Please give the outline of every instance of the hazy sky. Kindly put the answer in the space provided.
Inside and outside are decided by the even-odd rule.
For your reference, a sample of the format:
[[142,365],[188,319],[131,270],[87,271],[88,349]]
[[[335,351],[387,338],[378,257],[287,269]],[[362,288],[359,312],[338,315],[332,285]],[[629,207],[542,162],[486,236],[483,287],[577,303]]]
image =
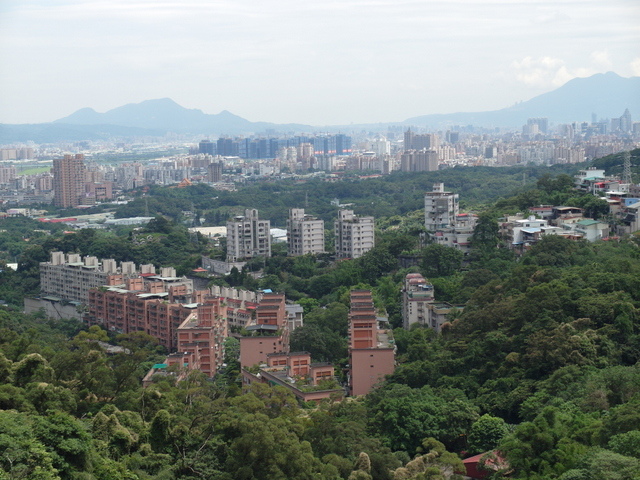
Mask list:
[[612,70],[624,77],[640,76],[640,0],[497,0],[489,2],[469,0],[59,0],[0,0],[0,123],[37,123],[61,118],[85,106],[101,111],[148,99],[169,97],[183,106],[214,114],[226,109],[251,121],[292,122],[317,125],[400,121],[416,115],[499,109],[551,90],[574,78]]

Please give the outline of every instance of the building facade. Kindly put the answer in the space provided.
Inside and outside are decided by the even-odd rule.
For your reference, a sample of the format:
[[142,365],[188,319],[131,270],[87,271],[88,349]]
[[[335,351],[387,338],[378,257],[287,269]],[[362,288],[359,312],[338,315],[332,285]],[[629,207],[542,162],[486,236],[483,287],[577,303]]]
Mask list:
[[423,325],[427,325],[428,309],[428,304],[434,302],[434,289],[432,284],[428,282],[418,273],[407,274],[403,282],[402,295],[402,308],[403,326],[406,330],[412,325],[416,323]]
[[305,214],[304,209],[294,209],[289,209],[289,217],[287,223],[287,232],[288,254],[291,256],[299,256],[309,254],[319,254],[324,253],[325,238],[324,235],[324,221],[313,216]]
[[54,205],[65,208],[75,207],[81,204],[84,192],[85,174],[84,155],[80,154],[74,155],[66,155],[62,158],[53,160],[53,177],[54,199]]
[[248,259],[260,256],[265,257],[271,257],[270,220],[259,220],[257,209],[245,209],[245,216],[237,216],[227,223],[227,261],[231,262],[235,262],[242,259]]
[[240,366],[244,368],[267,363],[267,355],[285,352],[289,352],[289,325],[284,294],[272,293],[264,293],[262,298],[255,310],[255,315],[249,325],[244,328],[249,334],[240,338]]
[[336,255],[338,259],[355,258],[359,258],[375,246],[374,217],[360,217],[355,215],[352,210],[339,210],[337,219],[334,224],[335,230],[335,243]]
[[425,227],[428,232],[433,233],[439,230],[445,229],[454,228],[456,224],[456,219],[459,212],[459,195],[454,193],[445,191],[443,183],[434,183],[432,192],[425,193]]
[[349,378],[349,392],[351,396],[364,395],[370,392],[372,388],[384,379],[385,375],[391,375],[395,368],[395,348],[390,345],[386,331],[379,328],[375,309],[370,290],[352,290],[350,296],[349,329],[349,345],[350,367],[348,374]]
[[410,151],[406,151],[401,155],[400,170],[404,172],[414,172],[433,171],[437,171],[439,167],[438,160],[438,152],[434,150],[427,150],[417,151],[414,150]]

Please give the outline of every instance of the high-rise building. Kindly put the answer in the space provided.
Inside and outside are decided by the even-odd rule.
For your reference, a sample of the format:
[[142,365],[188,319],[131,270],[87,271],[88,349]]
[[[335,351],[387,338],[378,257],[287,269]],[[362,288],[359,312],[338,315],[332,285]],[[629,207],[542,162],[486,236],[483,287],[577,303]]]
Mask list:
[[289,209],[289,218],[287,222],[287,231],[288,253],[291,256],[299,256],[309,254],[319,254],[324,253],[324,221],[313,216],[305,214],[303,209],[294,209]]
[[260,256],[265,257],[270,257],[271,253],[270,220],[259,220],[257,209],[245,209],[245,216],[237,216],[227,223],[227,261],[234,262],[241,259],[248,259]]
[[401,171],[406,172],[438,171],[438,153],[433,150],[427,150],[417,151],[413,150],[411,151],[406,151],[401,156]]
[[548,118],[544,117],[539,117],[541,118],[529,118],[527,121],[527,125],[531,126],[536,124],[538,128],[538,132],[545,134],[548,133]]
[[428,324],[428,305],[434,302],[434,289],[432,284],[428,282],[418,273],[411,273],[406,275],[403,283],[402,294],[402,307],[403,327],[408,330],[412,324],[417,323],[424,326]]
[[356,216],[352,210],[340,210],[338,213],[338,218],[335,222],[335,242],[336,256],[339,258],[358,258],[370,250],[375,246],[374,221],[374,217],[362,217]]
[[84,155],[80,154],[74,155],[66,155],[62,158],[53,160],[53,171],[54,205],[65,208],[75,207],[81,204],[81,200],[84,192],[84,184],[85,180],[84,175],[85,170],[84,161]]
[[417,134],[408,129],[404,135],[404,151],[413,150],[437,150],[440,144],[438,136],[435,134],[424,133],[426,134]]
[[631,115],[627,107],[624,112],[622,116],[620,118],[620,130],[623,132],[628,133],[632,131],[633,124]]
[[209,140],[204,140],[200,141],[199,144],[198,152],[202,154],[215,155],[216,153],[216,144],[215,144]]
[[222,181],[222,178],[224,162],[221,160],[218,162],[214,162],[210,163],[207,167],[208,180],[213,183],[217,183]]
[[374,386],[384,379],[385,375],[389,375],[393,373],[395,366],[395,348],[390,345],[387,332],[379,328],[378,321],[370,290],[351,290],[350,295],[349,332],[349,353],[350,359],[349,382],[349,393],[353,396],[368,394]]
[[425,193],[425,226],[427,231],[432,233],[438,230],[455,227],[457,215],[459,214],[459,195],[451,192],[445,192],[443,183],[435,183],[433,186],[433,191]]

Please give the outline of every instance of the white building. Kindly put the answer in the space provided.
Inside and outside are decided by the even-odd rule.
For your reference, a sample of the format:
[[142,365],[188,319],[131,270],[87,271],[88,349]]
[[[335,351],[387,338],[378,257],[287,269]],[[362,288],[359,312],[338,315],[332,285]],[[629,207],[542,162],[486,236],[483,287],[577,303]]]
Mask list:
[[418,273],[407,274],[403,282],[402,295],[402,306],[403,328],[408,329],[412,324],[417,323],[423,325],[427,325],[428,308],[427,304],[434,302],[434,289],[432,284],[428,282]]
[[357,258],[373,248],[375,244],[374,225],[374,217],[359,217],[355,215],[352,210],[339,210],[338,218],[335,222],[335,246],[337,258]]
[[227,261],[234,262],[243,259],[248,259],[260,256],[265,257],[270,257],[271,253],[270,220],[259,220],[257,209],[245,209],[245,216],[237,216],[227,223]]
[[438,230],[446,229],[455,227],[457,215],[459,214],[459,195],[451,192],[445,192],[443,183],[435,183],[433,186],[433,191],[425,193],[425,227],[427,231],[432,233]]
[[319,254],[324,253],[325,238],[324,235],[324,221],[313,216],[305,214],[303,209],[298,209],[294,208],[289,210],[289,217],[287,223],[287,231],[288,253],[291,256],[299,256],[309,254]]

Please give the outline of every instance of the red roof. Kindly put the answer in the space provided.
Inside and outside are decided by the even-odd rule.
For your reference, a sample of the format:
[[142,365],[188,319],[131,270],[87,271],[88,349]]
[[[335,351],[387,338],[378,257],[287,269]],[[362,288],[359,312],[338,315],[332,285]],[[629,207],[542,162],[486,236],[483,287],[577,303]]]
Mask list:
[[502,470],[508,468],[508,463],[496,450],[491,452],[485,452],[468,458],[463,460],[467,476],[473,479],[483,479],[489,476],[492,472],[481,466],[480,461],[485,455],[491,455],[484,461],[484,465],[488,468],[494,471]]

